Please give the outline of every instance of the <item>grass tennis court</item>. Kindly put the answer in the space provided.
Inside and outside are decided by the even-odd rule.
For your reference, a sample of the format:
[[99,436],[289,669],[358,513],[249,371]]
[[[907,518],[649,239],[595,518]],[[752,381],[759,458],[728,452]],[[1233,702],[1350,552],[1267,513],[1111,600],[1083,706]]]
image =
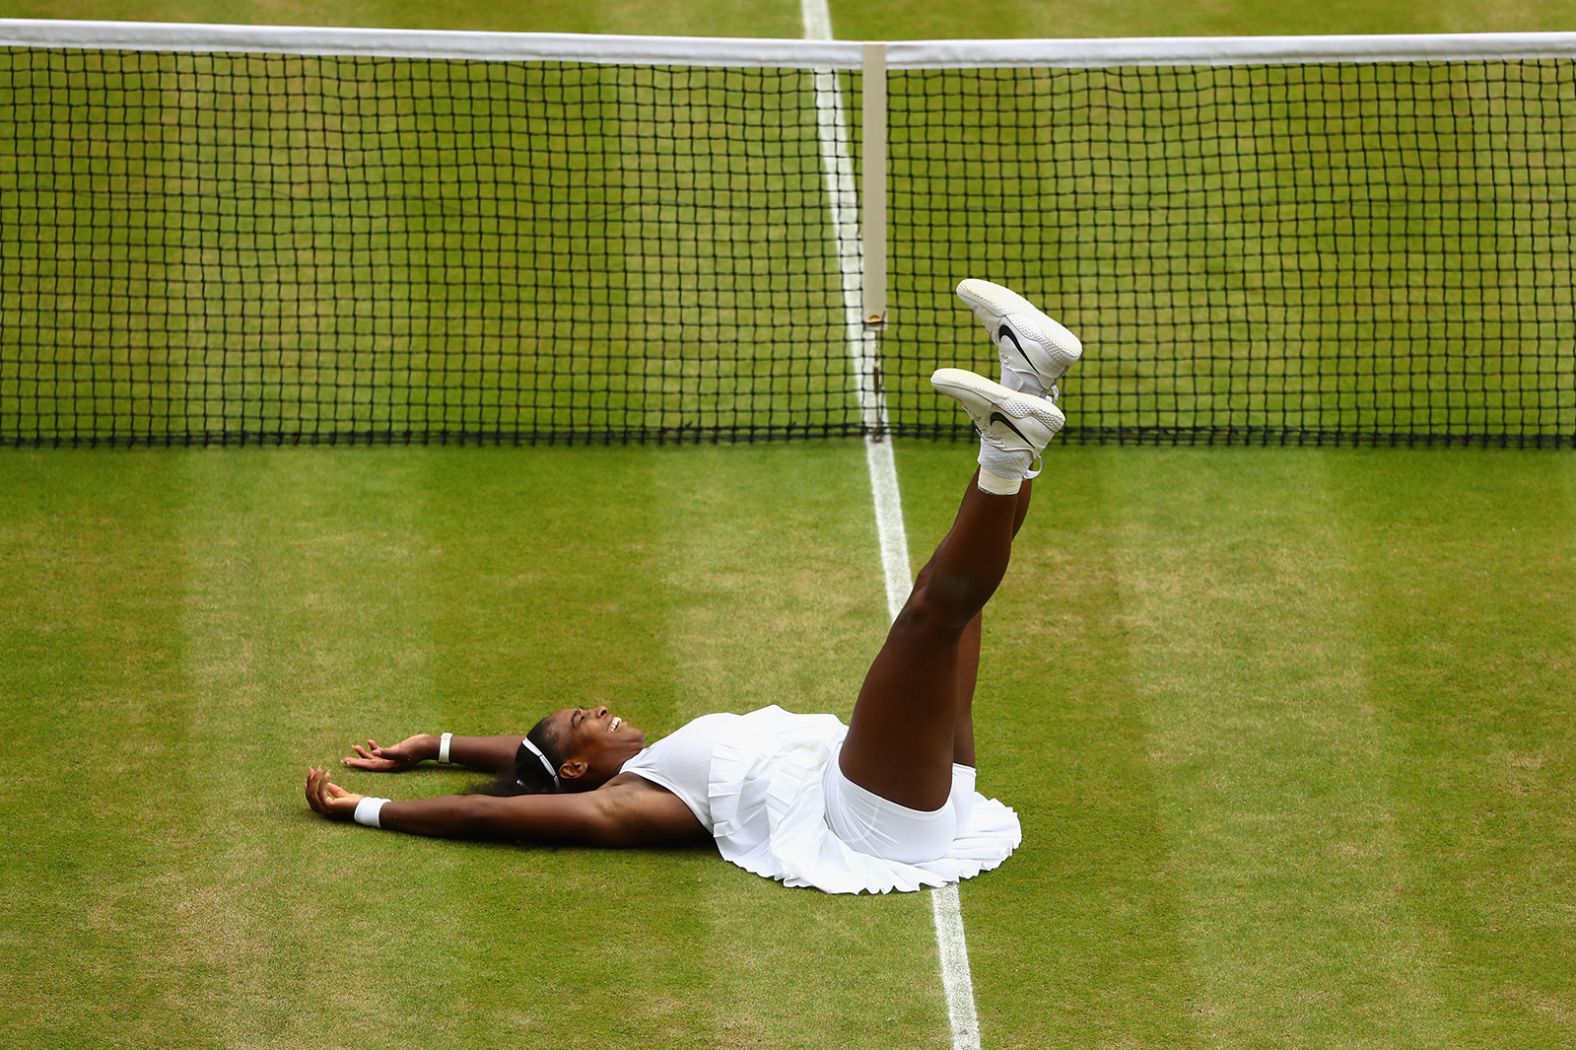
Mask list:
[[[886,619],[862,446],[835,441],[763,448],[6,451],[0,457],[0,699],[11,746],[0,794],[9,829],[0,895],[0,1043],[8,1046],[379,1046],[948,1047],[927,896],[847,899],[781,888],[698,851],[624,853],[443,843],[323,824],[301,803],[299,775],[360,739],[427,730],[512,731],[562,702],[604,700],[656,735],[704,712],[778,704],[845,715]],[[982,789],[1019,809],[1026,841],[1004,867],[961,888],[984,1046],[1552,1046],[1568,1042],[1576,999],[1576,700],[1576,462],[1557,453],[1058,448],[1005,587],[989,613],[978,713]],[[1038,8],[945,16],[833,9],[844,36],[1560,28],[1558,5],[1505,8],[1493,26],[1459,4],[1395,13],[1338,4],[1239,13],[1218,7],[1185,22],[1176,5],[1062,13]],[[358,6],[358,23],[798,35],[797,10],[653,6],[537,11],[544,24],[489,24],[461,9]],[[896,450],[915,565],[946,526],[969,462],[967,446],[902,442]],[[298,6],[116,9],[83,4],[10,14],[314,22],[322,13]],[[410,798],[470,784],[467,774],[431,768],[392,780],[345,775],[349,786]]]
[[[476,1046],[574,1031],[602,1045],[947,1046],[925,897],[843,899],[781,888],[699,852],[633,854],[440,843],[324,824],[301,804],[297,775],[307,762],[336,759],[353,739],[440,726],[506,732],[564,697],[601,698],[659,733],[703,712],[787,701],[844,714],[884,620],[860,449],[836,445],[752,449],[19,453],[8,458],[3,688],[13,732],[7,807],[18,830],[4,877],[7,1045],[361,1045],[371,1025],[386,1045],[428,1045],[434,1033]],[[1027,838],[1018,856],[962,890],[984,1045],[1556,1045],[1569,1027],[1573,812],[1571,673],[1576,467],[1550,455],[1066,449],[1057,458],[989,627],[978,712],[982,783],[1020,810]],[[904,447],[900,463],[915,557],[941,528],[968,457],[954,446]],[[371,785],[411,798],[469,782],[437,769]]]

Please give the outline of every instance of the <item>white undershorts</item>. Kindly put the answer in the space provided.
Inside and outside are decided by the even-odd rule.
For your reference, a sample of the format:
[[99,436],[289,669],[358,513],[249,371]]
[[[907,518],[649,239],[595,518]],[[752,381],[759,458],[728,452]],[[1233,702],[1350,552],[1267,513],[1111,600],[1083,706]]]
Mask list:
[[975,798],[976,768],[954,763],[951,794],[942,807],[934,811],[921,811],[899,805],[852,782],[840,771],[839,755],[834,754],[823,775],[826,822],[839,839],[855,850],[887,860],[910,864],[931,862],[946,854],[954,838],[966,825]]

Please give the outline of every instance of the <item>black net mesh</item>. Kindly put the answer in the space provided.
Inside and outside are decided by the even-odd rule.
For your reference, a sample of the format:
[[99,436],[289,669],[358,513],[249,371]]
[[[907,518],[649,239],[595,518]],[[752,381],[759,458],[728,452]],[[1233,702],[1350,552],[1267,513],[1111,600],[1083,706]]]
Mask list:
[[[836,74],[847,106],[833,113],[811,70],[721,68],[0,48],[0,444],[250,442],[743,440],[858,434],[842,276],[828,196],[829,123],[858,115],[858,75]],[[892,70],[888,78],[890,318],[881,340],[883,386],[895,434],[965,436],[968,422],[924,381],[940,364],[993,369],[991,348],[951,290],[966,275],[1014,286],[1082,335],[1088,353],[1065,388],[1069,440],[1569,444],[1576,439],[1576,331],[1569,189],[1576,180],[1576,66],[1534,61],[1160,68]],[[858,128],[843,126],[844,147],[857,158]]]
[[911,71],[889,76],[893,325],[882,346],[899,432],[966,433],[918,395],[932,368],[961,361],[991,362],[948,296],[960,275],[987,277],[1020,290],[1082,336],[1087,353],[1063,389],[1072,441],[1569,444],[1576,435],[1576,290],[1571,221],[1576,155],[1576,64],[1551,61],[1457,63]]
[[332,57],[7,49],[0,58],[0,265],[0,439],[9,443],[328,441],[579,441],[721,439],[858,433],[859,420],[849,385],[841,283],[831,236],[811,74],[803,70],[668,68]]

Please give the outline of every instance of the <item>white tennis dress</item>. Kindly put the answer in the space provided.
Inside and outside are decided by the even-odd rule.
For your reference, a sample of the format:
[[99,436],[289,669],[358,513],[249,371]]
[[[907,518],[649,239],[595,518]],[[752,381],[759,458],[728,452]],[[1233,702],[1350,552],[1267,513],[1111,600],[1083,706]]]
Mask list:
[[773,705],[744,715],[712,714],[698,718],[634,756],[622,768],[675,793],[713,835],[723,857],[741,867],[793,887],[813,887],[832,893],[909,891],[945,885],[997,867],[1021,842],[1021,827],[1013,809],[975,793],[972,807],[947,852],[936,860],[912,864],[888,860],[853,849],[831,830],[826,817],[823,775],[839,753],[847,728],[834,715],[796,715]]

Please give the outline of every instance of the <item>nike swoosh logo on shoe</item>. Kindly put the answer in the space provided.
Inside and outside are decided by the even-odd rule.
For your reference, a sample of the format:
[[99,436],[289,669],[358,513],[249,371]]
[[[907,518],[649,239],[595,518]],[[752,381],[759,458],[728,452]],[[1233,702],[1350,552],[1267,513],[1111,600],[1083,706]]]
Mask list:
[[998,334],[998,340],[1003,338],[1010,339],[1015,349],[1028,367],[1037,374],[1038,370],[1023,350],[1015,333],[1008,325],[1004,324],[1000,327]]
[[1009,418],[999,411],[994,411],[989,418],[989,423],[994,423],[999,422],[1004,424],[1032,448],[1033,444],[1012,422]]

